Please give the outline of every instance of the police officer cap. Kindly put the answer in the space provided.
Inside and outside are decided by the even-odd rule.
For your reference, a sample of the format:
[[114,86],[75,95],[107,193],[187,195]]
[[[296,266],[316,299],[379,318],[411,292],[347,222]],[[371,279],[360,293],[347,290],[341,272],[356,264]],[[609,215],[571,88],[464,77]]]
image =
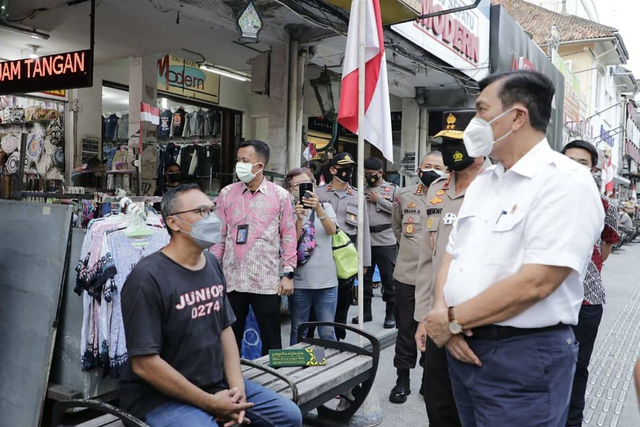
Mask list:
[[384,164],[382,160],[378,158],[372,157],[365,159],[364,163],[364,167],[365,169],[374,170],[382,170],[384,166]]
[[356,163],[353,159],[352,155],[348,153],[344,152],[343,153],[339,153],[335,154],[330,163],[331,167],[339,165],[340,166],[346,166],[355,165]]

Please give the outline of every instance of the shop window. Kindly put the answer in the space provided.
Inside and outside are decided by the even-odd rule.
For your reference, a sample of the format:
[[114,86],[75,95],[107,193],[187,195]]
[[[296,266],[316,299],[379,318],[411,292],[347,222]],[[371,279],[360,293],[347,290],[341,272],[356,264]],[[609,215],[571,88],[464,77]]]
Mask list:
[[[16,190],[47,192],[60,190],[64,182],[65,164],[65,132],[64,128],[66,108],[66,102],[60,100],[66,95],[63,90],[55,94],[43,93],[43,98],[31,96],[0,96],[0,198],[12,198]],[[23,139],[26,143],[23,150],[22,143]],[[51,96],[57,99],[44,98]],[[22,179],[22,186],[18,185]]]

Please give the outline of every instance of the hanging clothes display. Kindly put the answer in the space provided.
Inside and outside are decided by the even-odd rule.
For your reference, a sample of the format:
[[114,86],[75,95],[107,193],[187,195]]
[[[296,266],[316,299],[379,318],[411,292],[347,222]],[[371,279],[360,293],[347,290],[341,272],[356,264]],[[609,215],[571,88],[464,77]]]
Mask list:
[[128,213],[108,216],[90,221],[81,251],[81,255],[77,269],[77,277],[75,290],[83,299],[83,317],[81,337],[81,353],[82,369],[86,371],[96,368],[102,368],[104,376],[109,375],[114,378],[118,378],[124,365],[128,358],[122,316],[120,296],[126,279],[134,267],[142,258],[163,248],[169,241],[169,236],[158,217],[151,214],[146,219],[146,215],[138,206],[130,205],[127,209]]
[[184,130],[185,124],[185,118],[186,112],[181,106],[173,115],[172,130],[172,134],[179,137],[182,136]]
[[173,113],[169,110],[166,110],[160,114],[160,122],[158,126],[157,133],[157,138],[169,138],[171,132],[171,126]]
[[114,113],[109,116],[105,119],[105,139],[109,141],[116,141],[117,139],[118,126],[120,118]]

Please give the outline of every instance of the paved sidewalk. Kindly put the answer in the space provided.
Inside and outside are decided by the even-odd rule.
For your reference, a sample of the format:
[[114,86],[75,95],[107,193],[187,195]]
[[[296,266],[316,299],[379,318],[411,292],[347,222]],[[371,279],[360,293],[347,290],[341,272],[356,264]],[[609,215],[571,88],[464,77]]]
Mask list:
[[603,279],[607,293],[607,302],[590,366],[590,376],[587,391],[584,426],[627,427],[640,426],[640,414],[636,392],[633,380],[633,367],[640,354],[640,262],[640,244],[625,245],[620,252],[611,255],[604,266]]

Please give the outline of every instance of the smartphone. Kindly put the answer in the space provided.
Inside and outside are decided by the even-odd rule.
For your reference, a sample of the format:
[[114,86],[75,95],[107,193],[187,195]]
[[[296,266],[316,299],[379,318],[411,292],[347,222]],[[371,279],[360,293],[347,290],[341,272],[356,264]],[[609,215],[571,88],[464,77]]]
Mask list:
[[314,191],[313,190],[313,184],[311,183],[301,183],[298,188],[299,188],[299,191],[300,203],[304,205],[303,200],[303,198],[309,196],[305,193]]

